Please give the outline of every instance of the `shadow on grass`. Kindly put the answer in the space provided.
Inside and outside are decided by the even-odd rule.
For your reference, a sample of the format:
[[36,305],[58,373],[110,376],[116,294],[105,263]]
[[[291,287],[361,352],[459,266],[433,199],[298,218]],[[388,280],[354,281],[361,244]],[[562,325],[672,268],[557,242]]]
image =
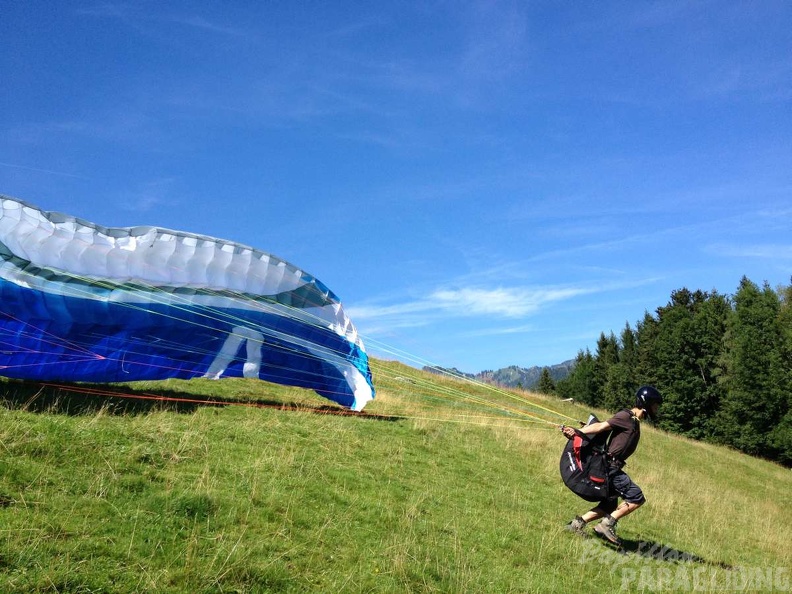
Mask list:
[[730,565],[721,561],[708,560],[692,553],[686,552],[655,541],[621,539],[621,546],[614,545],[600,537],[600,540],[608,546],[621,553],[640,556],[649,559],[673,563],[694,563],[717,567],[728,570],[735,569]]
[[96,414],[101,411],[113,415],[128,415],[145,414],[155,411],[168,411],[187,414],[193,413],[200,408],[238,406],[253,408],[267,408],[275,410],[346,416],[381,421],[398,421],[400,417],[355,412],[338,406],[328,405],[313,406],[268,399],[235,399],[226,397],[197,395],[165,389],[148,389],[144,392],[138,392],[127,386],[122,388],[101,384],[64,384],[56,385],[10,380],[0,384],[0,403],[8,409],[64,414],[72,416]]

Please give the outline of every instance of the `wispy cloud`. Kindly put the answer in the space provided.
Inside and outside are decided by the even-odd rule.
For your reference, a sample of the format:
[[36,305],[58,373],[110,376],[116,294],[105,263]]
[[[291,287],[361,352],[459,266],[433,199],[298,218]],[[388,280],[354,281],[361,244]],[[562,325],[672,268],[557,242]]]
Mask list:
[[476,85],[508,77],[521,69],[525,56],[527,41],[527,19],[524,9],[518,5],[512,5],[487,2],[472,3],[466,19],[467,44],[461,56],[459,69],[461,77]]
[[462,333],[467,337],[505,336],[507,335],[526,334],[534,333],[538,330],[534,324],[521,324],[523,325],[501,327],[503,326],[493,326],[486,328]]
[[468,288],[460,289],[439,289],[431,295],[430,302],[435,308],[460,316],[489,316],[513,318],[520,318],[534,313],[544,305],[576,296],[592,292],[592,289],[574,288],[507,288],[485,289]]
[[16,164],[0,162],[0,166],[10,168],[17,169],[39,173],[44,173],[44,174],[82,179],[89,179],[88,177],[71,173],[27,166]]
[[109,109],[102,113],[94,114],[90,119],[35,122],[20,123],[8,130],[7,138],[16,143],[32,145],[41,144],[51,144],[54,139],[73,137],[87,138],[106,142],[129,143],[145,142],[150,146],[157,140],[161,140],[163,135],[151,118],[141,111]]
[[130,13],[130,8],[127,4],[123,3],[103,2],[105,3],[97,3],[92,6],[87,6],[79,8],[74,12],[79,15],[94,17],[115,18],[127,18]]
[[162,20],[189,27],[199,29],[202,31],[217,34],[238,37],[247,37],[248,33],[243,29],[237,27],[233,27],[213,22],[199,15],[173,15]]
[[[753,210],[749,208],[717,218],[705,218],[693,219],[689,222],[664,226],[658,224],[651,230],[651,241],[656,245],[664,241],[672,241],[678,237],[685,243],[691,243],[691,249],[717,255],[736,255],[751,252],[757,255],[764,253],[773,253],[784,254],[788,246],[775,246],[768,250],[766,245],[760,250],[754,245],[746,247],[724,243],[712,243],[708,245],[692,240],[701,237],[718,237],[726,229],[731,237],[745,236],[759,233],[770,228],[788,226],[791,211],[781,208],[766,210]],[[646,233],[641,232],[632,234],[618,235],[599,241],[592,241],[537,253],[527,260],[534,262],[550,260],[561,257],[581,253],[603,253],[629,249],[634,246],[640,246],[648,241]],[[578,221],[573,225],[564,224],[558,227],[548,227],[556,236],[560,236],[577,225],[581,225],[580,217],[575,217]],[[609,236],[593,227],[593,232],[589,234],[595,237]],[[586,237],[583,232],[576,237]]]
[[582,287],[519,287],[479,288],[470,287],[466,288],[437,288],[423,298],[408,300],[398,303],[376,303],[364,304],[348,308],[350,316],[358,322],[381,325],[386,322],[388,327],[412,327],[428,325],[445,319],[475,317],[483,319],[520,319],[537,313],[541,308],[556,302],[597,291],[597,289]]
[[788,260],[792,259],[792,243],[788,244],[763,244],[739,245],[718,243],[718,244],[707,245],[706,252],[723,257],[756,258],[775,260]]
[[163,178],[146,182],[139,185],[137,189],[124,192],[119,196],[118,204],[118,208],[128,211],[145,213],[166,204],[173,206],[179,202],[179,199],[174,199],[172,190],[173,186],[176,181],[174,178]]
[[248,36],[247,31],[238,27],[234,27],[218,23],[197,14],[180,14],[176,13],[155,15],[134,4],[106,2],[80,8],[75,11],[78,15],[88,17],[120,20],[130,24],[146,21],[153,23],[160,22],[175,24],[215,34],[239,37]]
[[[525,320],[541,315],[546,310],[559,303],[566,302],[579,303],[580,308],[587,309],[593,307],[591,300],[593,295],[605,293],[618,293],[657,283],[659,279],[653,276],[617,280],[595,279],[575,285],[524,285],[504,287],[466,286],[463,281],[436,288],[428,292],[425,297],[413,298],[405,297],[397,302],[392,298],[376,300],[346,307],[348,314],[367,335],[385,335],[400,329],[425,327],[464,320],[474,320],[476,328],[470,327],[464,336],[486,336],[523,334],[536,331],[534,326]],[[585,297],[584,303],[574,301],[579,297]]]

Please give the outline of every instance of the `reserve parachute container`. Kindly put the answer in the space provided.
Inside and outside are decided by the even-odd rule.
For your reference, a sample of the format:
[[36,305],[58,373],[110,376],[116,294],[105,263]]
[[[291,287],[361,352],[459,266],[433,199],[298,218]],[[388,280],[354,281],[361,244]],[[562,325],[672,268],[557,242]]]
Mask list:
[[[600,501],[608,498],[609,492],[607,449],[607,442],[610,432],[604,432],[594,435],[588,435],[576,429],[574,437],[569,439],[562,453],[560,461],[560,472],[563,482],[569,489],[580,497],[588,501]],[[599,422],[596,416],[590,415],[587,425]]]

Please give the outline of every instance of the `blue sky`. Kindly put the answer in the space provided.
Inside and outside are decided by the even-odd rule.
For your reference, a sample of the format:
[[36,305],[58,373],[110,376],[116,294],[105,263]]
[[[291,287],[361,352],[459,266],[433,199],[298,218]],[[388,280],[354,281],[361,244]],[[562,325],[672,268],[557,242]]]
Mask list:
[[684,287],[733,294],[743,274],[757,283],[789,284],[792,269],[792,3],[784,1],[735,2],[212,2],[0,1],[0,81],[0,193],[108,226],[154,225],[232,239],[277,255],[316,275],[340,296],[373,355],[390,358],[396,353],[465,371],[559,363],[594,345],[601,332],[619,331],[667,302],[672,291]]

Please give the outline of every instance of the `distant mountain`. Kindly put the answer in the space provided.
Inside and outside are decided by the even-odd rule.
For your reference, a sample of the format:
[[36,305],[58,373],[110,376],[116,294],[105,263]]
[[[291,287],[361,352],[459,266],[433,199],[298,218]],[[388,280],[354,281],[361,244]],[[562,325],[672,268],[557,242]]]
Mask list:
[[[544,367],[536,366],[525,368],[513,365],[499,370],[487,370],[474,374],[462,372],[455,368],[445,368],[433,366],[429,366],[422,368],[427,372],[458,377],[463,377],[511,388],[521,387],[525,389],[533,389],[539,381]],[[555,382],[567,377],[574,367],[575,361],[569,360],[558,364],[547,366],[551,376]]]
[[472,374],[463,372],[454,367],[452,368],[446,368],[438,366],[424,366],[423,371],[439,375],[445,375],[455,377],[461,377],[469,379],[478,379],[478,374]]

